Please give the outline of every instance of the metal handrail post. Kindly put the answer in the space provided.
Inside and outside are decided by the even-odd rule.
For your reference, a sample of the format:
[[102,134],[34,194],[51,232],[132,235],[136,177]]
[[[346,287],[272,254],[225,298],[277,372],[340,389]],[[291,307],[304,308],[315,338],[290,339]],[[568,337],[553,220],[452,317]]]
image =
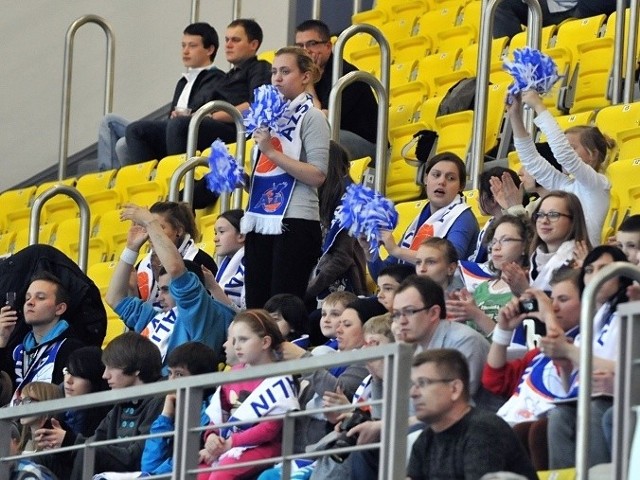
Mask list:
[[338,38],[334,46],[332,80],[332,85],[335,85],[337,81],[342,75],[342,63],[344,52],[344,47],[349,38],[358,33],[368,33],[376,40],[381,50],[381,66],[380,81],[386,92],[389,92],[390,70],[391,58],[389,42],[381,31],[374,26],[366,24],[351,25],[343,31]]
[[622,78],[622,70],[624,50],[624,37],[626,9],[624,0],[617,0],[616,13],[615,33],[614,40],[613,64],[612,71],[612,81],[611,100],[613,105],[618,104],[621,102],[623,95],[623,87],[621,82]]
[[190,23],[194,23],[198,22],[200,15],[200,0],[192,0],[191,4],[190,19]]
[[[638,8],[638,0],[630,0],[630,10],[629,25],[627,41],[626,70],[623,99],[625,104],[633,102],[633,94],[635,79],[634,73],[636,68],[636,55],[638,40],[638,33],[637,31],[639,19]],[[622,1],[618,0],[618,9],[622,9],[621,5]],[[622,41],[623,36],[618,40]],[[615,53],[615,43],[614,45],[614,55]]]
[[375,179],[375,190],[383,195],[385,194],[386,181],[386,177],[388,166],[386,149],[387,145],[388,115],[388,95],[387,91],[379,81],[369,73],[358,71],[354,71],[340,78],[332,87],[329,98],[329,116],[328,118],[331,130],[331,137],[334,141],[338,141],[339,137],[341,112],[342,92],[347,86],[357,81],[361,81],[366,83],[374,89],[378,99],[378,114],[376,140]]
[[[469,163],[467,170],[472,182],[472,188],[478,189],[480,174],[483,168],[486,124],[486,116],[488,100],[488,87],[490,72],[490,60],[495,10],[498,5],[503,0],[483,0],[484,4],[480,28],[480,39],[478,51],[476,95],[475,93],[472,138],[470,150]],[[542,21],[542,12],[538,0],[523,0],[529,7],[528,45],[535,49],[540,47],[540,36]]]
[[232,5],[232,19],[235,20],[241,17],[241,0],[233,0]]
[[78,206],[80,214],[79,251],[78,265],[82,271],[86,273],[88,261],[88,247],[90,231],[90,211],[89,206],[85,198],[76,188],[65,185],[54,185],[41,194],[35,199],[30,213],[29,236],[29,245],[34,245],[38,243],[38,237],[40,221],[40,214],[45,203],[51,198],[60,194],[70,197]]
[[312,11],[311,18],[315,20],[320,20],[321,16],[321,1],[319,0],[313,0],[312,5]]
[[[240,167],[244,168],[245,149],[246,137],[246,130],[244,126],[242,114],[232,105],[224,101],[216,100],[207,103],[198,109],[191,119],[189,124],[186,155],[188,159],[192,159],[195,155],[197,144],[198,130],[201,123],[204,118],[211,113],[217,111],[223,111],[231,116],[236,126],[236,153],[235,157]],[[192,204],[193,198],[193,170],[189,170],[185,177],[185,183],[183,195],[183,201]],[[242,188],[235,189],[234,202],[235,208],[240,208],[242,200]],[[170,190],[170,199],[176,202],[178,197],[177,192],[173,190],[173,175]],[[229,210],[229,204],[222,205],[222,212]]]
[[69,134],[69,119],[72,75],[73,51],[75,36],[78,29],[89,22],[99,25],[105,33],[107,42],[104,105],[103,111],[105,115],[112,111],[113,99],[115,53],[114,35],[111,26],[102,17],[95,15],[85,15],[75,20],[69,27],[66,33],[63,72],[62,102],[61,111],[61,124],[59,144],[58,173],[58,179],[63,180],[66,176]]
[[588,454],[590,439],[589,418],[591,410],[592,375],[593,329],[593,319],[595,312],[596,293],[604,282],[614,277],[625,276],[640,282],[640,269],[627,262],[614,262],[596,273],[584,290],[582,297],[580,323],[580,360],[579,364],[580,384],[578,395],[576,451],[576,480],[588,480]]
[[353,0],[352,16],[360,12],[361,8],[361,0]]

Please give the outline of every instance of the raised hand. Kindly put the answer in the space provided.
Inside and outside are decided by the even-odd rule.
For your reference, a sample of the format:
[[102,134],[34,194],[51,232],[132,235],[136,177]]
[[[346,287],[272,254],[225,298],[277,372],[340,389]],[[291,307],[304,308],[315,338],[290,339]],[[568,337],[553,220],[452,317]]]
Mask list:
[[0,308],[0,348],[6,346],[11,335],[15,328],[18,318],[17,311],[10,306],[6,305]]
[[523,267],[516,263],[513,262],[502,266],[501,278],[508,284],[512,292],[516,296],[520,296],[529,286],[529,279],[527,274]]

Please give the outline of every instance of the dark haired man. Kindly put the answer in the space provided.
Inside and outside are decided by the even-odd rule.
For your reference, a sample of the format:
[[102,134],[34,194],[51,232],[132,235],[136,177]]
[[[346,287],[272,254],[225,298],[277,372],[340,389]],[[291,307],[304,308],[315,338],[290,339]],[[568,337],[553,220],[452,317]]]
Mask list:
[[[195,111],[210,100],[214,85],[224,77],[224,72],[212,65],[219,47],[219,39],[216,30],[207,23],[199,22],[188,25],[183,32],[182,43],[182,61],[187,70],[178,81],[174,93],[168,118],[160,121],[143,121],[133,122],[154,138],[154,143],[159,142],[162,147],[164,143],[164,129],[168,120],[184,115],[189,111]],[[100,124],[98,146],[98,162],[100,170],[107,170],[138,162],[125,140],[125,132],[130,122],[119,115],[109,113],[105,116]],[[167,149],[159,147],[160,152]],[[152,159],[154,152],[150,152]]]
[[515,473],[529,479],[538,479],[536,471],[514,432],[506,422],[492,413],[474,408],[470,403],[469,380],[469,369],[464,355],[456,349],[431,349],[416,355],[412,363],[410,395],[414,405],[417,419],[428,425],[414,443],[409,463],[407,477],[413,480],[441,478],[456,479],[479,478],[488,473],[502,471]]
[[[63,371],[70,353],[84,344],[76,337],[72,328],[62,317],[66,310],[69,302],[68,293],[57,277],[47,272],[42,272],[33,276],[25,296],[24,311],[25,322],[31,329],[13,352],[17,388],[13,397],[19,397],[22,386],[34,381],[39,381],[60,384],[64,379]],[[0,348],[5,347],[16,325],[18,314],[14,306],[7,305],[0,309]]]
[[[233,67],[230,71],[217,78],[205,101],[220,100],[228,102],[241,112],[247,109],[252,98],[254,89],[261,85],[269,83],[271,76],[271,66],[268,62],[257,59],[256,54],[262,42],[263,37],[262,30],[257,22],[251,19],[237,19],[230,23],[225,31],[224,48],[226,59]],[[132,163],[137,163],[152,159],[160,159],[167,155],[184,153],[186,149],[190,116],[185,115],[171,118],[155,131],[150,131],[144,122],[134,122],[126,129],[127,146],[132,157]],[[213,141],[219,138],[226,142],[235,142],[236,130],[232,118],[225,112],[217,111],[204,118],[199,128],[197,148],[203,150],[209,147]]]
[[[345,88],[342,95],[339,142],[348,152],[351,160],[369,156],[374,159],[377,127],[377,102],[370,87],[362,82],[356,82]],[[330,31],[326,24],[318,20],[308,20],[296,26],[295,39],[295,45],[305,49],[313,59],[320,69],[321,79],[314,85],[310,85],[309,92],[313,97],[315,106],[327,113],[332,82],[333,68],[333,56]],[[343,75],[359,69],[342,59],[342,69]]]
[[[235,313],[232,308],[217,301],[206,291],[201,267],[192,262],[183,260],[172,239],[167,236],[156,216],[147,209],[130,204],[124,207],[121,218],[135,222],[128,232],[127,245],[120,257],[106,293],[106,301],[123,320],[128,327],[147,337],[160,349],[163,360],[178,346],[189,341],[200,341],[216,352],[220,352],[226,337],[228,327]],[[157,313],[151,304],[136,297],[129,296],[129,281],[140,247],[149,239],[162,267],[157,281],[159,290],[158,301],[163,311]]]

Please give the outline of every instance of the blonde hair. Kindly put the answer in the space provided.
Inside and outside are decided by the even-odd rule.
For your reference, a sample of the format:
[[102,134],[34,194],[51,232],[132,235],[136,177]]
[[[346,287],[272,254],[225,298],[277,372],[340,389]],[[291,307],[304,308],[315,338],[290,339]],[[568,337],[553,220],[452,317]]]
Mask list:
[[303,48],[290,46],[281,48],[275,53],[275,57],[288,54],[294,56],[296,60],[296,63],[301,72],[305,73],[308,72],[311,74],[311,80],[313,84],[320,80],[321,74],[319,68],[314,62],[310,55]]
[[596,154],[596,163],[593,168],[599,172],[603,171],[606,165],[607,161],[608,152],[616,146],[616,142],[611,138],[605,134],[603,134],[597,126],[582,125],[568,128],[564,135],[573,133],[579,135],[579,140],[583,147],[590,152]]
[[371,335],[377,334],[385,336],[391,343],[395,342],[395,338],[392,331],[392,322],[390,314],[386,312],[386,314],[375,316],[366,321],[363,327],[363,333]]
[[[59,386],[46,382],[35,381],[27,384],[23,387],[20,393],[20,398],[29,397],[38,401],[46,401],[64,398],[63,392]],[[28,442],[32,440],[31,435],[31,425],[23,425],[19,445],[19,451],[23,451]]]

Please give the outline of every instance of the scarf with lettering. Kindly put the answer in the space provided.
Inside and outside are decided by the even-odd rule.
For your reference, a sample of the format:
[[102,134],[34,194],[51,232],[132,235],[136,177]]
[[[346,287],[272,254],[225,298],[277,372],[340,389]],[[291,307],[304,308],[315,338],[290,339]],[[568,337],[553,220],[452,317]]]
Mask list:
[[404,234],[400,244],[401,247],[413,250],[417,250],[421,243],[428,238],[435,237],[445,238],[450,228],[461,214],[471,207],[465,201],[463,195],[459,195],[448,205],[431,214],[430,203],[425,206],[420,214],[413,221]]
[[240,309],[246,309],[244,274],[245,276],[244,253],[244,247],[241,247],[232,257],[226,256],[223,260],[216,276],[216,281],[224,291],[227,296],[233,301],[234,305]]
[[[296,181],[294,177],[271,161],[267,156],[258,151],[258,159],[254,167],[249,198],[248,208],[241,220],[241,232],[245,234],[254,231],[261,234],[270,235],[276,235],[282,233],[282,221],[292,196]],[[303,116],[314,106],[310,95],[304,93],[292,100],[287,109],[278,122],[279,128],[271,131],[271,142],[273,147],[293,159],[299,159],[302,150],[301,129]]]

